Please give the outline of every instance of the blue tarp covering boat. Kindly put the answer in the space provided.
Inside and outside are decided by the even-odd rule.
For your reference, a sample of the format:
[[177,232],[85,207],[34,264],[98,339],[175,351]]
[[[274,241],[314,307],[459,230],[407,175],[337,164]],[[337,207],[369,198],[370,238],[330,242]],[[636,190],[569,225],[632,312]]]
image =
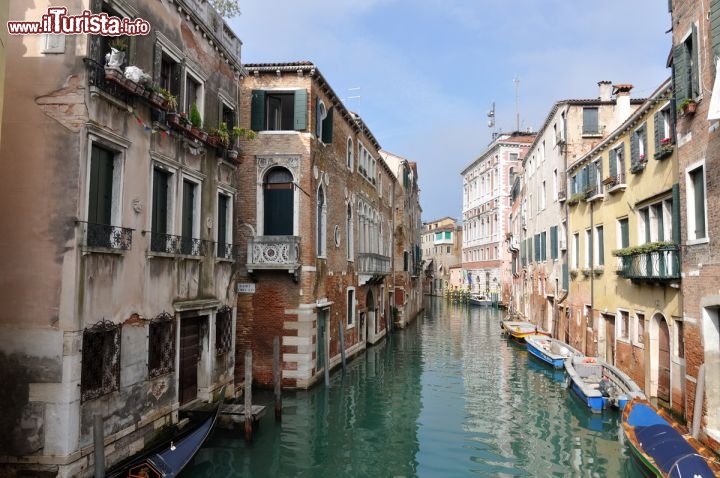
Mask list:
[[627,404],[623,412],[622,421],[623,430],[634,454],[649,470],[658,476],[667,477],[676,477],[707,478],[720,476],[720,468],[715,461],[716,457],[693,438],[684,434],[674,420],[645,400],[635,399]]

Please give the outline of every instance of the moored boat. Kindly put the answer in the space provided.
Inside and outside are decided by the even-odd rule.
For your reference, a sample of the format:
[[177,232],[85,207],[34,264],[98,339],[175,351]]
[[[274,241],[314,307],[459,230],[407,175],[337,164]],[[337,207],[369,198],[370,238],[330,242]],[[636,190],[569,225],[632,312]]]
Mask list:
[[549,336],[551,333],[539,329],[536,325],[529,322],[521,321],[503,321],[501,325],[502,330],[512,338],[520,342],[525,342],[525,337],[537,334]]
[[565,360],[572,357],[580,357],[584,356],[583,354],[569,345],[559,340],[549,336],[541,334],[533,334],[525,337],[525,341],[529,352],[541,361],[555,368],[559,369],[565,367]]
[[720,476],[720,466],[715,455],[691,436],[686,434],[675,421],[665,412],[657,408],[644,399],[634,399],[627,404],[622,415],[622,429],[632,452],[646,468],[659,477],[686,477],[705,478]]
[[197,425],[181,431],[170,440],[136,457],[132,457],[109,470],[105,478],[172,478],[177,476],[189,463],[210,435],[215,425],[221,407],[224,400],[225,386],[220,391],[220,397],[214,410],[208,417],[201,421]]
[[484,307],[490,307],[492,304],[492,300],[484,295],[474,293],[469,296],[469,304]]
[[572,390],[590,409],[594,413],[599,413],[612,406],[622,410],[626,403],[633,398],[645,398],[644,393],[631,378],[615,367],[594,357],[574,356],[565,360],[565,368],[569,376]]

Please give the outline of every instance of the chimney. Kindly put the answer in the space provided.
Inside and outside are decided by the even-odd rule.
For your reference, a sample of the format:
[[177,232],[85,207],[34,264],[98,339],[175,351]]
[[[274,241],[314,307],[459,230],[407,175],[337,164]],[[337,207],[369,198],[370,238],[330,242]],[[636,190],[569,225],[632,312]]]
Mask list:
[[616,119],[616,125],[620,125],[629,117],[632,112],[630,101],[630,92],[633,88],[633,84],[615,84],[613,87],[613,93],[616,97],[616,107],[615,111]]
[[598,82],[599,92],[599,100],[602,101],[607,102],[611,101],[611,88],[612,82],[607,80],[602,81]]

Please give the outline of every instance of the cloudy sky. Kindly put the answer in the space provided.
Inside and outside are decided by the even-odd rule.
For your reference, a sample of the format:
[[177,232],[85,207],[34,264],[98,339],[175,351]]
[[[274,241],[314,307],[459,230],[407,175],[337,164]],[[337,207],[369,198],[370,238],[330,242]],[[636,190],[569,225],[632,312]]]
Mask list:
[[[654,0],[398,0],[240,0],[242,15],[229,21],[243,42],[243,63],[312,60],[350,110],[360,114],[384,149],[418,163],[424,221],[450,216],[460,219],[462,210],[460,171],[485,151],[494,132],[515,130],[519,110],[521,129],[539,129],[556,100],[598,97],[598,80],[635,84],[632,97],[646,97],[671,74],[665,65],[671,47],[670,20],[666,2]],[[495,102],[496,127],[487,127],[487,112]]]

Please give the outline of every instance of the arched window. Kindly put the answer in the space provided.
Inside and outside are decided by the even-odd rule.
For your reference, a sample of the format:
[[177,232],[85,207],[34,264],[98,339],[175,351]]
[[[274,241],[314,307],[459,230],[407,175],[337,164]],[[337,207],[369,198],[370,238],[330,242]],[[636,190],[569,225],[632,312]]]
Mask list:
[[316,232],[317,244],[317,257],[326,257],[326,231],[327,211],[325,193],[322,185],[318,188],[317,195],[317,211],[316,222],[317,228]]
[[346,163],[347,167],[349,170],[353,170],[354,164],[354,155],[353,142],[351,137],[348,137],[347,144]]
[[293,235],[294,205],[294,186],[292,174],[288,169],[281,167],[277,167],[271,169],[266,173],[263,186],[264,224],[264,235]]
[[347,207],[346,226],[346,244],[346,257],[348,261],[352,261],[354,256],[353,245],[354,241],[353,228],[353,224],[352,209],[349,203]]

